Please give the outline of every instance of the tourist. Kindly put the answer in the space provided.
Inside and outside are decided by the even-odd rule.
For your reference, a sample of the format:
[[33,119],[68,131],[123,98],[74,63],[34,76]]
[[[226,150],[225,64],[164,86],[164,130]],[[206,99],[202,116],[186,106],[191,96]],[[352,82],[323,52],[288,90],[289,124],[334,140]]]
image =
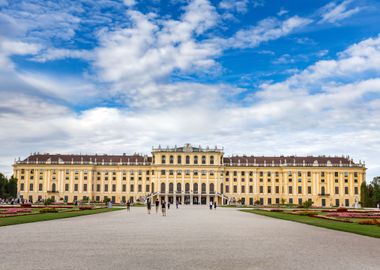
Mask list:
[[213,207],[213,202],[211,201],[210,200],[209,207],[211,211]]
[[150,214],[151,210],[151,202],[149,198],[147,201],[147,206],[148,214]]
[[178,210],[179,206],[179,202],[180,201],[176,200],[176,207]]
[[162,201],[161,205],[162,211],[162,215],[165,216],[166,216],[166,202],[164,201]]
[[168,211],[170,208],[170,201],[168,201],[167,205]]
[[158,213],[159,205],[159,201],[157,198],[155,202],[156,208],[156,215]]
[[214,203],[214,208],[216,211],[217,205],[216,200]]
[[127,203],[127,211],[130,212],[130,205],[131,205],[129,200]]

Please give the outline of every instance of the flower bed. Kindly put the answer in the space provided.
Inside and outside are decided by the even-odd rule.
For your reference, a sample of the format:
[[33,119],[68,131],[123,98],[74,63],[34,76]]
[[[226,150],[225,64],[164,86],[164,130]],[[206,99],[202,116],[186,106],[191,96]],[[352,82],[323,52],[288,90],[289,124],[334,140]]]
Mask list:
[[322,219],[335,221],[348,223],[352,223],[354,222],[348,219],[344,219],[334,218],[326,216],[318,215],[313,215],[315,216],[311,216],[313,217]]
[[347,218],[380,218],[380,213],[378,212],[360,212],[362,213],[354,212],[339,212],[341,213],[336,212],[336,213],[327,214],[328,217]]
[[14,215],[20,213],[28,213],[32,212],[32,209],[28,208],[8,208],[7,210],[1,213],[1,214],[10,215]]

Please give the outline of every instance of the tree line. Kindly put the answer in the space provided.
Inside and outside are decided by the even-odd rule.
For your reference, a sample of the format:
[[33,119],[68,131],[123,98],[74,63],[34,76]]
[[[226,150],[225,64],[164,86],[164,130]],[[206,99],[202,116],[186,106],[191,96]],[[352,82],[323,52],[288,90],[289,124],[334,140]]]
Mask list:
[[0,198],[5,199],[12,198],[16,198],[17,196],[17,179],[12,176],[9,178],[8,178],[4,175],[1,172],[0,174]]
[[380,176],[374,178],[372,182],[368,184],[364,181],[361,185],[361,203],[363,207],[377,207],[378,203],[380,203]]

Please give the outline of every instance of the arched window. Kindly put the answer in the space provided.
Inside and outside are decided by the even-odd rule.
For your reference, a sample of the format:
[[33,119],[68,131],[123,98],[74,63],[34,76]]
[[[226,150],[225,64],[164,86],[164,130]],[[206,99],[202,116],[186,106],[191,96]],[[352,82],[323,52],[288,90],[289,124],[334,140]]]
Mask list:
[[214,191],[214,184],[212,183],[211,182],[209,187],[210,189],[210,193],[213,193]]
[[186,164],[190,164],[190,157],[188,154],[186,157]]
[[174,162],[174,156],[172,155],[171,154],[169,160],[170,164],[173,164]]
[[52,191],[55,192],[56,190],[56,184],[54,182],[52,185]]
[[166,156],[164,155],[162,155],[162,162],[160,163],[165,164],[166,162]]
[[185,185],[185,191],[188,192],[190,191],[190,185],[191,184],[187,183]]
[[198,193],[198,185],[199,184],[195,183],[193,185],[193,191],[194,193]]
[[206,164],[206,156],[202,156],[202,164]]
[[165,183],[161,183],[161,193],[165,193]]
[[169,193],[173,193],[174,185],[173,183],[169,183]]
[[325,195],[325,187],[321,187],[321,195]]
[[177,183],[177,192],[181,192],[181,183]]
[[198,164],[198,156],[194,156],[194,164]]
[[214,156],[210,156],[210,164],[213,165],[214,163]]
[[202,192],[202,193],[206,193],[206,184],[204,183],[203,182],[201,186]]
[[177,158],[177,164],[181,164],[182,163],[182,159],[181,155],[178,155]]

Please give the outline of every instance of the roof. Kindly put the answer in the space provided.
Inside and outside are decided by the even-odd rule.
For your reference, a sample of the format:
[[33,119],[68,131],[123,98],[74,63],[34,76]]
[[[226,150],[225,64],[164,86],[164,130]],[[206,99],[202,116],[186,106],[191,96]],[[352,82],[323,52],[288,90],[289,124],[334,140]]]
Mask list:
[[317,156],[234,156],[230,157],[224,157],[222,161],[226,164],[239,164],[237,163],[244,164],[266,164],[270,166],[272,164],[278,165],[279,164],[299,164],[303,165],[328,164],[335,165],[346,164],[346,165],[350,164],[355,165],[355,163],[348,157],[339,157]]
[[30,161],[28,162],[50,162],[54,163],[65,162],[73,162],[75,163],[82,162],[86,163],[91,162],[103,162],[107,163],[112,162],[121,162],[125,163],[130,162],[140,162],[138,163],[147,162],[151,162],[152,158],[147,156],[137,155],[138,154],[132,155],[105,155],[107,154],[100,155],[94,154],[96,155],[78,155],[72,154],[68,155],[56,154],[33,154],[24,160],[24,162]]

